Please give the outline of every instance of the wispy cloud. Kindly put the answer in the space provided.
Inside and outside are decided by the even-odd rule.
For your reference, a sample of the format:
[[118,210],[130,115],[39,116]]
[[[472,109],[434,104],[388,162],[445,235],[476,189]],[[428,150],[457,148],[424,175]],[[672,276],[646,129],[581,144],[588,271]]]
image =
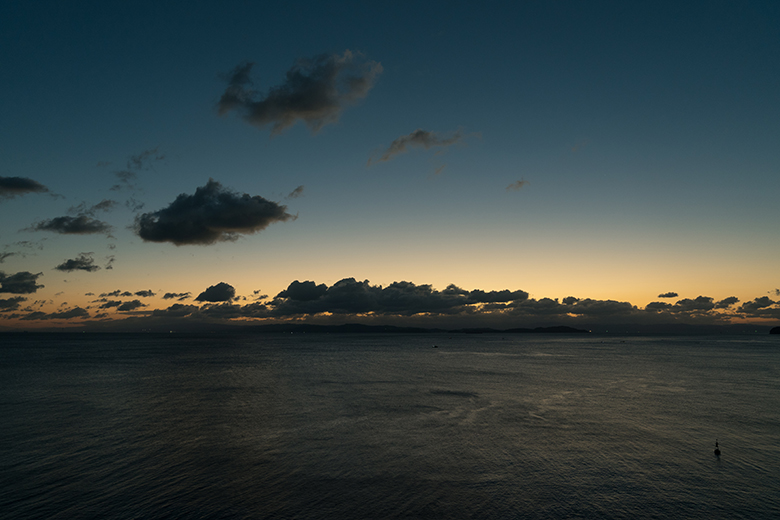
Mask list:
[[176,245],[206,245],[221,241],[229,241],[237,239],[239,235],[256,233],[272,223],[285,221],[296,218],[286,212],[286,207],[260,197],[236,193],[223,188],[221,184],[211,179],[206,185],[197,189],[194,195],[181,194],[167,207],[157,211],[139,215],[135,222],[135,231],[144,241],[159,242],[170,242]]
[[304,190],[304,186],[300,185],[291,192],[284,198],[289,199],[294,199],[299,197],[303,195]]
[[409,134],[398,137],[383,151],[375,152],[369,159],[367,164],[370,165],[377,162],[383,162],[388,161],[398,154],[405,153],[411,148],[422,148],[427,150],[433,148],[446,148],[462,141],[464,136],[460,130],[450,133],[445,136],[437,132],[429,131],[421,129],[417,129]]
[[373,86],[377,77],[382,71],[382,65],[376,61],[365,60],[361,54],[346,50],[342,55],[334,54],[330,55],[324,54],[310,58],[299,59],[287,73],[285,83],[271,88],[265,96],[261,96],[253,89],[250,73],[254,63],[245,63],[237,67],[227,75],[228,85],[217,105],[220,116],[235,109],[249,123],[259,127],[272,126],[272,134],[278,134],[301,120],[315,133],[326,124],[336,122],[346,106],[365,97]]
[[522,179],[512,183],[506,187],[506,191],[517,191],[521,189],[529,184],[529,181],[523,180]]

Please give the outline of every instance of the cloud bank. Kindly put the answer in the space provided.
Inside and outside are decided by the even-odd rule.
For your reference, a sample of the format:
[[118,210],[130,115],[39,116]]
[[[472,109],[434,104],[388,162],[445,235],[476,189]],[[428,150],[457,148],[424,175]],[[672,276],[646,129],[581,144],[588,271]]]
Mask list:
[[272,134],[278,134],[301,120],[315,133],[326,124],[336,122],[345,107],[365,97],[373,86],[377,77],[383,71],[381,63],[364,59],[362,55],[346,50],[342,55],[334,54],[330,55],[324,54],[310,58],[299,59],[287,73],[283,84],[271,88],[265,96],[259,96],[253,88],[250,73],[254,63],[246,63],[238,66],[227,76],[228,86],[217,104],[218,114],[223,115],[235,109],[250,124],[260,127],[271,125]]
[[181,194],[166,208],[137,216],[135,222],[135,231],[143,240],[153,242],[170,242],[176,245],[206,245],[218,242],[235,240],[242,234],[251,234],[262,230],[272,223],[286,221],[295,218],[286,212],[286,207],[260,197],[236,193],[223,188],[221,184],[211,178],[206,185],[197,189],[194,195]]

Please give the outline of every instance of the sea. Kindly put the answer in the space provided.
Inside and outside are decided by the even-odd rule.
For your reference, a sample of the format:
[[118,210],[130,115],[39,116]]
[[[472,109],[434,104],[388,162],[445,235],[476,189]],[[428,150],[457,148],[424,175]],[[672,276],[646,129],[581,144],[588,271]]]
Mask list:
[[585,334],[29,334],[0,334],[0,519],[780,519],[780,336],[624,336]]

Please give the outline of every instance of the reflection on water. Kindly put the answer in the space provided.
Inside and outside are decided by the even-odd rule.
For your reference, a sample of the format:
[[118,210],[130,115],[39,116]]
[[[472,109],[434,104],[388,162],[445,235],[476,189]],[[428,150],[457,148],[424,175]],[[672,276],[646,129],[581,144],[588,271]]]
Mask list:
[[[780,346],[774,337],[635,337],[363,335],[225,336],[20,335],[4,337],[0,351],[0,407],[5,423],[0,432],[1,510],[11,518],[522,518],[766,518],[780,515],[780,447]],[[719,460],[711,452],[717,436],[723,452]]]

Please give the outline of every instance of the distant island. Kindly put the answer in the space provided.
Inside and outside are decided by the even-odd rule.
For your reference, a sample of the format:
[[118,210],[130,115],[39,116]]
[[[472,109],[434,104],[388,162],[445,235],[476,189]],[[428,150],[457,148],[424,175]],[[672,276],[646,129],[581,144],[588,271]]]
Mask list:
[[779,326],[771,329],[769,333],[772,334],[780,334],[780,326]]
[[476,334],[509,334],[532,333],[590,333],[589,330],[580,329],[564,326],[502,329],[482,328],[467,328],[451,330],[444,329],[413,327],[381,326],[358,324],[329,325],[295,324],[279,323],[275,324],[252,326],[246,327],[244,331],[258,333],[408,333],[420,334],[425,333]]

